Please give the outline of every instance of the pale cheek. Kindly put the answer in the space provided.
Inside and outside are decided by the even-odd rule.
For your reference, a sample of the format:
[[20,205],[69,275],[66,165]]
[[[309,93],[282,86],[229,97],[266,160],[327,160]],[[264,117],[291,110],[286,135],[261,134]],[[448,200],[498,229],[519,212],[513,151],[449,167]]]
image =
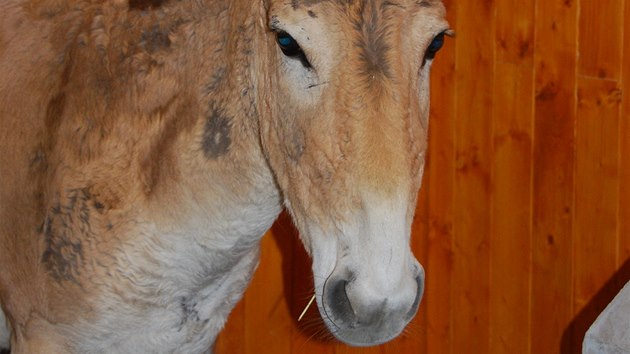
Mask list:
[[326,235],[318,233],[315,235],[311,235],[312,239],[308,241],[313,245],[311,257],[312,256],[313,261],[313,272],[316,286],[323,286],[323,283],[333,271],[337,262],[337,256],[338,252],[337,247],[337,240],[335,235]]
[[311,107],[317,105],[321,96],[323,86],[320,79],[314,70],[305,68],[299,60],[292,58],[282,57],[279,67],[278,78],[279,87],[281,88],[278,97],[301,107]]

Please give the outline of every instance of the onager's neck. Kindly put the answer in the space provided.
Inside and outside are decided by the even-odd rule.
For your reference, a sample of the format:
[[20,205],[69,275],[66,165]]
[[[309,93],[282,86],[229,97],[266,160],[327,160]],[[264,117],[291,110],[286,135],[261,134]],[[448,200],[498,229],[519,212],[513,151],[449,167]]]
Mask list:
[[[227,16],[219,12],[209,23],[202,21],[193,29],[203,41],[217,43],[210,52],[199,51],[197,60],[200,73],[206,73],[204,77],[194,78],[196,87],[203,91],[200,101],[201,118],[192,130],[179,136],[174,146],[176,153],[176,172],[169,172],[169,166],[163,166],[164,188],[158,182],[146,216],[153,216],[160,243],[165,245],[168,256],[153,261],[161,262],[164,269],[168,269],[168,279],[163,279],[181,294],[183,307],[190,308],[192,320],[185,320],[186,330],[192,333],[206,333],[213,340],[230,310],[246,287],[256,265],[260,238],[271,225],[281,210],[281,197],[261,148],[258,119],[265,110],[258,95],[264,79],[257,79],[263,64],[257,62],[259,46],[264,48],[260,19],[254,16],[258,9],[241,8],[245,2],[226,2]],[[206,324],[200,325],[199,317],[211,319]],[[229,299],[219,302],[215,299]]]
[[[164,157],[153,175],[160,177],[151,191],[153,208],[161,208],[166,205],[179,205],[171,211],[177,216],[168,222],[182,220],[181,215],[192,215],[202,212],[212,219],[227,220],[231,217],[239,219],[239,214],[245,214],[249,205],[263,206],[268,204],[269,210],[277,214],[280,207],[279,193],[261,147],[258,121],[268,114],[266,102],[267,88],[266,67],[269,63],[261,62],[267,48],[262,9],[243,2],[226,1],[221,4],[211,3],[204,10],[206,15],[192,24],[184,35],[189,36],[194,33],[193,46],[187,49],[196,53],[192,56],[199,75],[182,79],[197,90],[189,93],[192,101],[198,105],[197,120],[192,129],[180,133],[172,147],[175,151],[173,164],[165,163]],[[267,224],[267,220],[254,220],[255,215],[242,215],[242,222]],[[165,183],[165,188],[160,188],[160,183]],[[190,60],[190,52],[185,56]]]
[[[3,200],[27,200],[16,207],[22,217],[14,226],[21,231],[11,240],[22,252],[11,261],[32,275],[11,282],[12,299],[3,296],[3,306],[22,309],[11,314],[20,329],[30,323],[32,314],[46,314],[37,325],[50,326],[51,337],[40,340],[66,349],[76,344],[76,352],[124,351],[133,347],[139,352],[203,352],[213,340],[247,284],[257,260],[258,242],[282,209],[279,192],[261,149],[258,124],[261,108],[257,75],[262,75],[256,46],[265,47],[259,6],[240,1],[161,1],[97,2],[89,0],[51,3],[55,11],[38,10],[28,16],[16,11],[25,20],[41,14],[40,23],[20,36],[36,41],[50,37],[50,44],[36,48],[44,66],[30,60],[11,85],[16,96],[29,91],[31,82],[46,83],[45,89],[34,91],[29,99],[41,105],[14,108],[21,114],[9,114],[8,126],[33,127],[16,152],[20,161],[33,161],[29,170],[17,171],[2,191]],[[10,51],[23,45],[19,40],[12,40]],[[21,186],[22,196],[6,186]],[[77,299],[68,312],[68,298]],[[15,255],[4,253],[0,259],[6,260]],[[116,336],[98,336],[110,330]]]

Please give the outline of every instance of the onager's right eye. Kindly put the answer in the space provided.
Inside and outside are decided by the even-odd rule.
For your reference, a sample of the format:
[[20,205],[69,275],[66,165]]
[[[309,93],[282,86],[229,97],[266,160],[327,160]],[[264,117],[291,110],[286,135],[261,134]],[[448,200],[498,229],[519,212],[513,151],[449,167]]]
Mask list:
[[301,61],[305,68],[310,68],[312,67],[303,51],[297,42],[292,36],[282,30],[277,33],[277,42],[280,48],[284,55],[288,57],[295,58]]
[[293,57],[298,55],[303,52],[295,39],[287,33],[283,31],[277,33],[277,41],[282,51],[286,56]]

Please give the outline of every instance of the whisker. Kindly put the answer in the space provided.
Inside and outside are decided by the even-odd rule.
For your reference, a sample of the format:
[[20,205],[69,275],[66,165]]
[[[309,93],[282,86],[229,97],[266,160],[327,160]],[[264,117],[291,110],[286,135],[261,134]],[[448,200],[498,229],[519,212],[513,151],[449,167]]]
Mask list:
[[423,330],[426,326],[422,323],[416,320],[409,323],[403,330],[401,334],[401,336],[408,338],[421,336],[420,335],[424,332]]
[[319,331],[315,331],[306,339],[302,345],[303,346],[310,341],[315,338],[319,338],[319,336],[321,329]]
[[315,294],[313,294],[313,295],[308,303],[298,318],[298,322],[302,320],[303,316],[304,316],[311,305],[315,299]]

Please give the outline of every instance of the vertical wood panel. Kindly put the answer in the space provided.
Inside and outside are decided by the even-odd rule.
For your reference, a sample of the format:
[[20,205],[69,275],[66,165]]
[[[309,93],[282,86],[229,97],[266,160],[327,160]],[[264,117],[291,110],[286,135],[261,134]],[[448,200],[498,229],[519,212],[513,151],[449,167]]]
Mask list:
[[490,308],[491,340],[490,353],[525,354],[530,352],[531,274],[532,156],[533,126],[532,121],[534,100],[533,77],[533,42],[534,2],[497,2],[497,57],[495,83],[494,118],[494,132],[492,216]]
[[581,0],[580,5],[580,51],[579,74],[586,76],[611,79],[618,81],[620,77],[621,56],[622,50],[623,29],[623,0],[611,0],[601,1]]
[[[453,215],[454,161],[454,144],[455,68],[455,48],[458,38],[448,39],[445,47],[439,54],[433,64],[431,78],[431,114],[429,131],[428,178],[431,183],[427,190],[429,197],[428,217],[429,221],[428,244],[427,243],[428,254],[425,265],[426,277],[424,306],[427,312],[427,353],[439,353],[448,354],[452,353],[452,314],[451,309],[452,293]],[[452,28],[456,28],[456,10],[455,1],[445,1],[449,22]]]
[[[455,146],[456,150],[454,196],[454,218],[458,221],[454,226],[453,284],[457,287],[452,287],[453,339],[453,353],[489,353],[489,278],[490,200],[491,176],[491,146],[492,112],[494,37],[493,33],[494,13],[494,1],[457,2],[457,23],[458,43],[456,51],[457,93],[455,106],[456,110]],[[479,31],[480,26],[486,30]]]
[[614,0],[598,3],[582,0],[580,16],[578,102],[576,140],[576,167],[574,257],[575,276],[574,291],[574,312],[581,320],[574,323],[572,327],[573,350],[579,353],[585,332],[608,302],[596,303],[595,296],[613,299],[615,287],[603,287],[609,279],[600,275],[605,274],[614,274],[617,266],[615,257],[610,256],[617,254],[618,236],[619,154],[619,130],[620,106],[622,95],[618,82],[621,76],[621,58],[623,46],[623,0]]
[[[601,276],[603,274],[613,274],[616,268],[616,259],[610,255],[616,255],[617,243],[618,188],[619,184],[618,167],[618,122],[621,93],[615,82],[588,78],[581,78],[578,82],[578,103],[576,151],[575,230],[575,282],[574,299],[575,313],[581,312],[581,317],[588,319],[575,324],[572,337],[574,352],[580,352],[583,337],[590,324],[594,321],[605,305],[585,307],[594,295],[601,289],[608,279]],[[608,294],[608,298],[613,298],[615,294]]]
[[534,119],[535,125],[534,160],[532,285],[532,353],[560,352],[563,347],[563,334],[572,316],[572,226],[574,179],[574,152],[576,60],[577,50],[577,2],[558,0],[536,0],[537,9],[535,27],[535,82],[536,98]]

